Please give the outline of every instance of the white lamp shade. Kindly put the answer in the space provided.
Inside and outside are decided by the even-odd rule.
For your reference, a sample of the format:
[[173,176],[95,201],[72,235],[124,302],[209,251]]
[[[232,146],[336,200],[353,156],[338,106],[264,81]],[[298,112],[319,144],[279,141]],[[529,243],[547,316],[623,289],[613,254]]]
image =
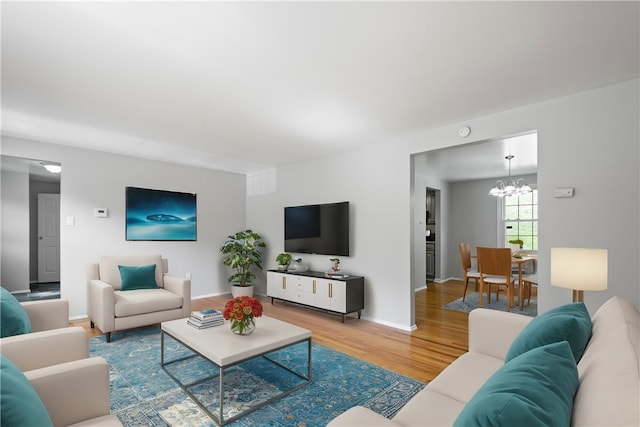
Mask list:
[[608,251],[604,249],[562,248],[551,248],[550,271],[550,285],[558,287],[576,290],[585,290],[589,291],[606,290],[608,285]]

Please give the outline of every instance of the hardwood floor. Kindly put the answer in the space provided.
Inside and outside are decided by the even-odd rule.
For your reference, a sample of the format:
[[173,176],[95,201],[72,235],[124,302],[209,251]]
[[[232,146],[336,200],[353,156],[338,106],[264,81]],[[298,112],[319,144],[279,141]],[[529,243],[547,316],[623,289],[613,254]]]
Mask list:
[[[277,301],[272,306],[268,297],[259,297],[263,304],[265,315],[295,324],[311,330],[315,342],[423,382],[429,382],[447,366],[467,350],[468,314],[449,310],[443,310],[442,306],[460,297],[463,290],[461,281],[451,281],[444,283],[430,284],[428,288],[416,293],[416,317],[417,331],[406,332],[368,321],[354,318],[347,318],[344,324],[340,322],[340,316],[291,304]],[[193,300],[191,309],[221,308],[231,295],[220,296]],[[85,327],[91,337],[102,334],[98,329],[90,329],[88,321],[80,321],[73,324]],[[112,338],[117,341],[117,332]]]

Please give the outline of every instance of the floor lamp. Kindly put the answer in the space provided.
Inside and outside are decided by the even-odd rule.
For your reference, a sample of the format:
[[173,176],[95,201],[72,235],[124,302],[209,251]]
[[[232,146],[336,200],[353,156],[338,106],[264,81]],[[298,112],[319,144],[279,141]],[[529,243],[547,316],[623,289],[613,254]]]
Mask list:
[[583,294],[585,290],[589,291],[606,290],[608,285],[608,251],[604,249],[562,248],[551,248],[551,260],[550,269],[551,271],[550,284],[557,287],[573,289],[573,302],[583,302]]

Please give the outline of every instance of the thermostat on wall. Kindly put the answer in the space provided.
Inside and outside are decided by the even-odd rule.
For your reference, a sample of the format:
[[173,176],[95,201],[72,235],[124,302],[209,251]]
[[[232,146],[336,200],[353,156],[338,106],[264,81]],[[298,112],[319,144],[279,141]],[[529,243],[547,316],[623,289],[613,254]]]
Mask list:
[[95,208],[94,211],[94,216],[97,217],[102,218],[106,218],[108,215],[108,209],[104,208]]

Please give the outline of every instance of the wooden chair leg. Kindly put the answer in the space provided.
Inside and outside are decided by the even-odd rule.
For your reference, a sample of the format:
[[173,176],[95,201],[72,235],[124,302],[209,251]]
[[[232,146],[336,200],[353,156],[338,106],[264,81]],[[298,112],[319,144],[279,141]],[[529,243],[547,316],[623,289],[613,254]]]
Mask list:
[[480,279],[479,290],[478,306],[481,307],[483,307],[483,283],[482,279]]
[[467,277],[465,281],[465,287],[464,289],[462,301],[464,302],[465,300],[468,287],[469,283],[469,278]]
[[524,286],[522,282],[519,282],[519,298],[518,302],[520,307],[520,310],[523,310],[524,304]]

